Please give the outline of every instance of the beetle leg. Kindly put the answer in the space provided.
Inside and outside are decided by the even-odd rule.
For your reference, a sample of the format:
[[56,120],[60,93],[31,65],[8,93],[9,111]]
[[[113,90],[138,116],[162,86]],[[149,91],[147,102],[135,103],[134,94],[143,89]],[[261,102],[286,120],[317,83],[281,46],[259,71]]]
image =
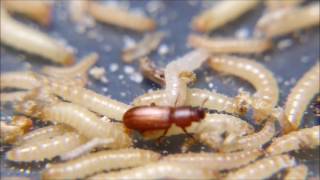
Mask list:
[[163,134],[157,139],[157,143],[160,144],[167,133],[169,129],[168,127],[167,129],[165,129]]
[[195,141],[197,140],[193,137],[194,136],[187,132],[186,128],[185,130],[185,127],[181,127],[183,131],[184,131],[186,135],[193,139]]

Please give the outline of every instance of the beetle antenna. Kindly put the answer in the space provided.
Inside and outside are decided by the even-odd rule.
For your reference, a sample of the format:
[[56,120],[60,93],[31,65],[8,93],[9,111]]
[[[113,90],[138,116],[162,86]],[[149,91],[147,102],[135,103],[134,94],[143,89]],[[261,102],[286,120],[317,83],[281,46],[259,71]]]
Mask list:
[[200,107],[203,108],[204,104],[209,100],[208,96],[202,103]]

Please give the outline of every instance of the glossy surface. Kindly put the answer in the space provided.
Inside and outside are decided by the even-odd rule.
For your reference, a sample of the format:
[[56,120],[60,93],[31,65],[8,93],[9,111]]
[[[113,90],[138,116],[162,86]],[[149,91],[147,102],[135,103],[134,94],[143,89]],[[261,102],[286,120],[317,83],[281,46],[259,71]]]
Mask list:
[[192,122],[196,122],[202,120],[205,116],[204,110],[187,107],[176,107],[178,108],[159,106],[140,106],[129,109],[124,115],[123,120],[126,127],[136,130],[140,131],[140,132],[152,130],[164,130],[169,128],[172,124],[176,124],[177,126],[182,128],[190,126]]
[[[144,36],[142,35],[111,26],[99,23],[93,28],[83,33],[79,33],[76,26],[74,26],[68,16],[67,12],[66,1],[55,4],[53,20],[50,28],[43,28],[26,19],[20,18],[23,22],[38,28],[46,32],[52,36],[65,39],[69,44],[77,48],[77,57],[82,57],[91,52],[98,52],[100,57],[96,65],[106,68],[109,83],[105,84],[91,79],[92,84],[88,87],[99,93],[129,104],[136,97],[145,93],[150,89],[156,90],[160,87],[145,79],[140,83],[131,80],[131,76],[127,75],[124,71],[125,64],[120,60],[121,56],[121,52],[124,45],[123,41],[125,36],[129,36],[138,41]],[[279,84],[280,94],[279,105],[283,106],[290,90],[298,79],[316,62],[319,56],[319,31],[316,27],[302,32],[300,38],[294,38],[287,36],[274,41],[275,47],[269,52],[264,55],[249,56],[262,64],[274,73]],[[156,18],[157,22],[168,22],[159,24],[159,30],[163,30],[168,32],[169,36],[165,38],[162,44],[167,45],[170,51],[167,55],[162,56],[156,52],[151,54],[150,58],[161,68],[178,56],[181,56],[190,50],[186,45],[186,39],[192,31],[189,24],[192,17],[198,14],[203,8],[208,6],[209,1],[183,1],[171,0],[169,1],[162,1],[165,10],[159,12]],[[222,93],[232,97],[236,95],[239,88],[243,88],[252,92],[254,90],[247,82],[240,79],[228,76],[223,76],[205,66],[196,72],[198,80],[193,87],[209,89],[207,91],[215,90],[219,93]],[[28,63],[32,63],[32,69],[38,70],[45,65],[51,65],[38,57],[1,45],[1,72],[17,70],[24,70],[28,69]],[[258,9],[251,11],[236,21],[212,33],[212,35],[225,36],[235,36],[240,31],[252,34],[251,30],[260,16],[263,12],[263,7],[259,5]],[[28,176],[39,180],[39,171],[43,169],[45,165],[36,163],[30,164],[11,163],[5,160],[4,152],[1,152],[1,175],[6,176]],[[164,153],[174,153],[181,152],[181,146],[184,136],[175,136],[167,139],[165,144],[157,147],[155,143],[138,140],[137,146],[155,150]],[[299,152],[294,154],[297,160],[306,164],[311,172],[316,176],[319,175],[319,147],[317,149]],[[302,127],[310,127],[320,122],[312,112],[312,108],[308,108],[307,114],[304,115]],[[130,4],[132,8],[146,9],[147,1],[138,1],[132,0]],[[4,120],[8,120],[6,117],[12,114],[11,107],[1,109],[1,115]],[[288,40],[289,44],[286,48],[277,48],[277,44],[283,40]],[[198,146],[192,147],[192,151],[199,152],[203,146]],[[3,151],[6,151],[11,147],[7,145],[3,145]],[[138,64],[132,64],[131,67],[138,71]],[[113,65],[118,65],[117,71],[111,70],[110,66],[117,67]],[[217,99],[209,105],[215,106],[219,99]],[[225,103],[220,103],[219,107],[223,108]],[[204,96],[198,96],[199,101]],[[195,93],[194,99],[198,98]],[[95,32],[98,36],[93,36]],[[250,119],[247,120],[252,123]]]

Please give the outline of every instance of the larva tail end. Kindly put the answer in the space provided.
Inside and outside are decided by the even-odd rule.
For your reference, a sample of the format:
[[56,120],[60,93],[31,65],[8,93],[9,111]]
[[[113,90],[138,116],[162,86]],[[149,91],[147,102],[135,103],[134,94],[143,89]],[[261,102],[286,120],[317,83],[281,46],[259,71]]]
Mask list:
[[67,66],[70,65],[71,65],[75,63],[75,59],[74,55],[72,51],[67,51],[62,61],[62,64]]

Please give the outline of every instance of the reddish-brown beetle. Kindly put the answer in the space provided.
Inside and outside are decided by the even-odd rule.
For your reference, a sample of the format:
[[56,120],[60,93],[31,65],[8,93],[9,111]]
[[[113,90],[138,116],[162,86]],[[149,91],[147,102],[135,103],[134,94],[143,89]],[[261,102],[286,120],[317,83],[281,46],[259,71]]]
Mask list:
[[205,116],[205,112],[203,109],[188,107],[177,107],[155,106],[137,106],[139,107],[134,107],[130,109],[124,114],[123,119],[124,124],[127,128],[136,130],[143,134],[144,131],[157,130],[165,130],[163,136],[165,135],[172,124],[182,128],[185,133],[187,133],[185,128],[191,125],[192,121],[193,122],[201,121]]

